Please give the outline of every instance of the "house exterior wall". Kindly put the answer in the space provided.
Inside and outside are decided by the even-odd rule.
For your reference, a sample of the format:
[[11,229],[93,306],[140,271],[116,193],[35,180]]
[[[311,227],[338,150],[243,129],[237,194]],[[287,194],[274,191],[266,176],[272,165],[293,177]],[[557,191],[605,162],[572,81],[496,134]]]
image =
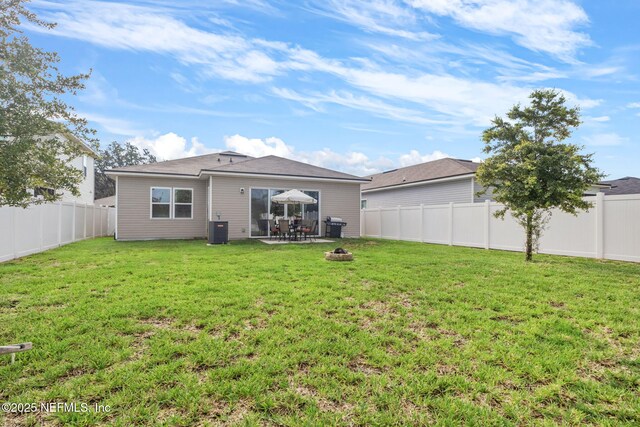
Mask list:
[[429,205],[445,204],[450,202],[459,203],[468,203],[472,202],[472,188],[471,177],[462,179],[450,181],[437,182],[428,184],[370,192],[362,193],[362,199],[367,201],[367,208],[391,207],[404,206],[414,206],[422,204]]
[[81,171],[83,170],[83,157],[86,157],[87,169],[87,175],[80,184],[78,188],[80,192],[80,196],[74,196],[71,192],[65,191],[63,192],[61,200],[64,202],[73,202],[93,204],[94,200],[94,185],[95,181],[94,158],[89,155],[83,155],[85,156],[80,156],[68,162],[69,165]]
[[[206,208],[207,192],[207,180],[152,177],[132,177],[118,176],[116,202],[117,216],[117,227],[116,236],[118,240],[182,239],[205,238],[207,234],[207,213]],[[151,219],[151,187],[193,188],[193,198],[192,219]]]
[[[341,217],[348,224],[343,230],[346,237],[360,237],[360,183],[342,183],[300,179],[296,180],[271,178],[232,177],[224,176],[212,176],[211,214],[213,219],[217,219],[216,212],[221,212],[220,220],[229,221],[229,239],[241,239],[250,237],[250,188],[260,188],[312,190],[320,191],[319,224],[320,236],[324,235],[324,225],[321,221],[328,215]],[[240,188],[245,188],[244,194],[241,194]]]
[[481,185],[474,179],[474,202],[483,202],[487,200],[492,200],[493,193],[491,188],[485,193],[480,196],[476,196],[475,194],[480,191],[484,189],[485,188]]

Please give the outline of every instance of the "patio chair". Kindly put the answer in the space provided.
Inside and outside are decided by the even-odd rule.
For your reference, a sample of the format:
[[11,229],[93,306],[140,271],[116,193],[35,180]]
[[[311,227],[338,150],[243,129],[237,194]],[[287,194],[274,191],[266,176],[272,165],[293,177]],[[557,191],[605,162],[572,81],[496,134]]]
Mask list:
[[289,234],[290,236],[289,221],[285,219],[281,219],[278,221],[279,229],[279,240],[283,238],[286,239]]
[[278,226],[276,225],[276,221],[274,220],[268,220],[270,234],[269,239],[271,240],[275,236],[279,238],[280,236],[280,230]]
[[305,240],[306,240],[308,236],[311,242],[314,238],[317,233],[317,225],[318,221],[317,220],[313,220],[309,225],[303,225],[301,230],[303,234]]

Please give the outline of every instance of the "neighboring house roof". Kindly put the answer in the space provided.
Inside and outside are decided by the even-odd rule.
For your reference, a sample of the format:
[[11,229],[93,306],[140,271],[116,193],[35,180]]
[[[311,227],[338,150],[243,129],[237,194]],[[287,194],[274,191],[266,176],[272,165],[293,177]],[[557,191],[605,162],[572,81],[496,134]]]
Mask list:
[[192,176],[196,177],[204,174],[243,175],[263,175],[291,177],[331,179],[350,181],[369,182],[367,179],[344,173],[272,155],[256,158],[229,151],[225,152],[205,155],[142,165],[131,166],[109,170],[108,174],[116,175],[120,173],[129,174],[160,174]]
[[448,158],[437,160],[392,170],[370,176],[371,180],[369,183],[361,185],[363,191],[397,186],[411,183],[426,182],[433,180],[458,176],[469,175],[474,174],[480,164],[467,160]]
[[603,192],[607,195],[640,194],[640,178],[634,177],[625,177],[615,180],[602,181],[602,184],[610,185],[610,188],[604,189]]
[[108,196],[110,197],[106,197],[99,199],[95,199],[94,202],[95,205],[104,206],[115,206],[115,196]]
[[185,158],[140,165],[136,165],[117,168],[109,171],[116,172],[120,171],[127,172],[170,174],[189,175],[198,176],[203,169],[213,169],[229,163],[238,163],[254,158],[252,157],[229,151],[219,153],[215,153]]
[[96,159],[101,155],[94,149],[85,142],[68,131],[62,131],[61,135],[74,142],[80,145],[80,148],[92,157]]

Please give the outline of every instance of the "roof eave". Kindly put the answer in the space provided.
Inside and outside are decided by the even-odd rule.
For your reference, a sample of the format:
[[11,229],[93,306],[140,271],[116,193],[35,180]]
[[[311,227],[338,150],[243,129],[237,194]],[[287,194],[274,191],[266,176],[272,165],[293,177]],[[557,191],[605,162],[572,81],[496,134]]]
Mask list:
[[304,175],[290,174],[285,174],[267,173],[257,172],[221,171],[213,169],[202,169],[199,176],[206,175],[231,176],[267,177],[283,179],[293,179],[316,180],[363,184],[371,181],[368,179],[356,177],[352,178],[332,177],[321,177]]
[[195,179],[199,179],[198,175],[189,174],[173,173],[162,172],[146,171],[134,171],[112,170],[108,170],[104,173],[109,176],[122,176],[141,177],[148,176],[159,177],[174,178]]

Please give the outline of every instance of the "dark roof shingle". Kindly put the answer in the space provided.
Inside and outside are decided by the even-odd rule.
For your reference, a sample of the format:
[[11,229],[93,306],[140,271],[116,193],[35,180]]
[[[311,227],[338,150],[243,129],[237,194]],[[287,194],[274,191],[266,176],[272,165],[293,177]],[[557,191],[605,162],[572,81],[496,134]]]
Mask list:
[[136,165],[112,169],[112,171],[151,173],[190,175],[196,176],[204,169],[213,169],[227,164],[232,162],[237,163],[252,159],[253,157],[229,151],[219,153],[215,153],[191,157],[140,165]]
[[602,181],[602,185],[603,184],[611,185],[611,188],[603,189],[603,192],[607,195],[640,194],[640,178],[634,177],[625,177],[615,180]]
[[211,171],[216,172],[242,173],[255,174],[262,174],[288,176],[294,176],[318,178],[326,178],[350,180],[361,180],[365,179],[353,175],[320,167],[297,161],[276,156],[270,155],[263,157],[255,158],[242,162],[236,162],[217,167]]
[[170,174],[190,175],[198,176],[201,171],[234,173],[261,174],[336,179],[358,181],[366,180],[360,177],[272,155],[263,157],[255,158],[228,151],[227,152],[217,153],[149,164],[132,166],[114,169],[110,172],[124,172]]
[[362,185],[362,190],[367,190],[390,187],[398,185],[432,180],[475,173],[480,164],[467,160],[448,158],[437,160],[401,168],[385,172],[371,176],[371,182]]

